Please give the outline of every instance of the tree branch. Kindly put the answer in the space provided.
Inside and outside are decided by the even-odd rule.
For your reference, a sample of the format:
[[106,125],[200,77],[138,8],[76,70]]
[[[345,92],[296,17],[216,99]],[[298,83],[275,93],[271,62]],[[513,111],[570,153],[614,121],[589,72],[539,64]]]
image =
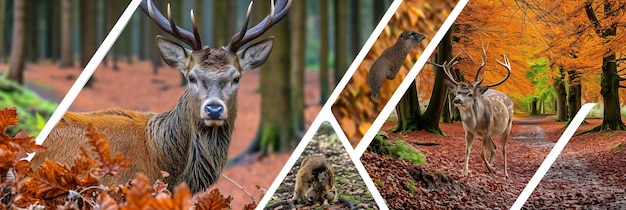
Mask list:
[[601,27],[602,29],[602,27],[600,23],[593,10],[591,1],[587,0],[584,4],[585,12],[588,18],[593,25],[596,32],[601,38],[602,36]]

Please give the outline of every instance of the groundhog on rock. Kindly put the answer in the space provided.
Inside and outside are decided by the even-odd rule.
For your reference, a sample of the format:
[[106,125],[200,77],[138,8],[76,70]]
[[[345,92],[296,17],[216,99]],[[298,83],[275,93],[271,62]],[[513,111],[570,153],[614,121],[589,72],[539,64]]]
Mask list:
[[295,204],[316,205],[322,205],[326,201],[330,202],[334,200],[336,196],[335,188],[334,171],[332,165],[326,161],[325,157],[321,155],[313,155],[305,158],[302,162],[296,176],[294,195],[292,199]]
[[368,74],[368,84],[371,90],[371,94],[370,97],[373,102],[377,103],[377,97],[380,91],[383,82],[385,78],[391,80],[393,80],[400,69],[410,49],[423,40],[426,36],[413,31],[407,30],[402,33],[395,44],[383,51],[379,58],[372,65]]

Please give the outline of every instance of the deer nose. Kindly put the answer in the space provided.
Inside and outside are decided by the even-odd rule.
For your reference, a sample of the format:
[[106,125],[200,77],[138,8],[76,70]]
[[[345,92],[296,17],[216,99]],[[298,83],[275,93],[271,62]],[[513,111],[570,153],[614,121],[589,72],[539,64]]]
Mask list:
[[461,100],[457,98],[453,100],[453,103],[456,104],[461,104]]
[[221,116],[222,116],[224,112],[224,108],[222,105],[216,104],[210,104],[206,106],[204,110],[207,115],[212,119],[217,119]]

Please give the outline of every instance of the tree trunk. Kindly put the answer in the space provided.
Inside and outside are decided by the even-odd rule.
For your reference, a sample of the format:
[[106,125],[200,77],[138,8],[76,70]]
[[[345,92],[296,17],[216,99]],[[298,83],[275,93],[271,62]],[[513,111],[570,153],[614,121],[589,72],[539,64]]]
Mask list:
[[555,91],[556,99],[556,110],[557,114],[556,121],[559,122],[566,122],[567,120],[567,95],[564,82],[563,81],[562,68],[558,66],[560,72],[558,77],[554,78],[554,81],[553,86]]
[[96,20],[96,1],[80,1],[81,9],[81,18],[80,16],[81,27],[80,31],[82,32],[81,39],[81,68],[84,68],[92,57],[95,52],[96,46],[96,31],[94,27],[97,25]]
[[533,98],[531,101],[530,105],[531,111],[531,115],[537,115],[538,113],[538,107],[537,109],[538,104],[538,100],[537,98]]
[[27,1],[26,6],[24,10],[26,14],[30,14],[25,16],[24,20],[25,22],[25,43],[29,43],[24,45],[25,49],[25,59],[30,62],[37,62],[38,49],[39,43],[37,37],[37,15],[38,17],[37,8],[38,6],[36,0],[21,0],[23,1]]
[[[392,130],[395,132],[400,131],[426,130],[429,132],[441,135],[443,135],[439,127],[439,121],[447,95],[447,89],[443,84],[444,75],[443,71],[440,67],[432,66],[435,73],[434,85],[429,104],[424,114],[420,114],[419,109],[419,102],[416,94],[408,92],[416,91],[416,88],[410,89],[405,94],[396,108],[399,116],[398,126]],[[439,45],[437,54],[436,54],[434,63],[442,63],[447,60],[451,59],[452,46],[451,29],[444,37]]]
[[[443,106],[448,94],[447,89],[444,84],[443,81],[445,77],[442,68],[434,66],[433,70],[434,70],[435,79],[430,101],[428,106],[424,114],[424,119],[429,131],[435,133],[441,134],[438,124],[440,119],[441,113],[444,107]],[[452,58],[452,40],[451,31],[450,29],[439,44],[437,53],[435,63],[442,63]]]
[[578,72],[574,70],[570,70],[568,71],[567,71],[569,79],[569,87],[567,95],[568,107],[567,106],[568,114],[568,122],[572,120],[574,120],[573,119],[575,115],[581,107],[582,87]]
[[[626,130],[626,127],[622,121],[621,116],[619,100],[619,84],[617,72],[617,67],[615,62],[611,62],[609,61],[616,59],[615,52],[611,52],[604,55],[602,63],[601,88],[601,95],[603,96],[604,106],[604,115],[602,124],[588,131]],[[609,27],[603,27],[598,19],[595,15],[595,11],[593,10],[591,1],[586,1],[584,6],[586,14],[588,18],[595,28],[598,36],[606,40],[610,39],[612,37],[616,36],[617,28],[617,24],[612,25]],[[605,18],[609,18],[610,15],[614,16],[618,13],[611,12],[611,3],[604,3],[604,10]]]
[[353,60],[356,56],[356,55],[362,47],[361,30],[361,22],[362,16],[360,16],[360,5],[361,0],[351,0],[350,3],[351,10],[350,13],[350,35],[351,33],[350,42],[350,60]]
[[621,109],[619,101],[619,94],[618,90],[619,86],[619,82],[617,76],[617,67],[615,62],[608,62],[616,58],[614,53],[603,58],[603,63],[601,81],[601,95],[603,96],[604,104],[604,116],[602,124],[592,130],[598,131],[619,130],[626,130],[626,127],[623,123],[621,117]]
[[337,85],[346,71],[348,66],[348,54],[347,41],[348,43],[347,35],[348,31],[347,24],[348,16],[347,12],[348,8],[348,1],[342,0],[336,0],[335,3],[335,50],[334,81]]
[[305,83],[304,79],[305,67],[305,63],[306,25],[306,0],[300,0],[297,4],[293,4],[289,13],[289,20],[291,34],[290,41],[291,50],[290,57],[290,79],[291,117],[292,127],[294,134],[300,135],[304,129],[304,89]]
[[72,13],[72,9],[71,0],[61,0],[61,43],[61,52],[59,65],[61,68],[74,67],[73,52],[72,25],[71,27],[72,19],[71,20]]
[[8,79],[16,82],[23,85],[23,73],[25,58],[25,51],[24,47],[25,43],[24,37],[25,23],[25,15],[26,5],[27,1],[14,1],[13,28],[12,40],[11,53],[11,58],[9,64]]
[[[227,5],[227,0],[215,0],[213,8],[213,44],[215,47],[225,45],[229,42],[227,35],[228,31],[226,28],[228,28],[227,21],[224,20],[227,15],[226,13]],[[268,12],[256,9],[257,15],[264,14],[261,12]],[[255,7],[264,7],[264,5],[255,4]],[[260,17],[256,19],[261,20]],[[216,30],[220,28],[222,30]]]
[[[290,128],[291,124],[291,112],[284,110],[290,110],[290,69],[290,40],[287,22],[283,20],[272,27],[266,34],[272,34],[275,38],[273,49],[267,61],[261,68],[261,79],[260,83],[261,97],[261,121],[257,132],[255,138],[242,153],[232,160],[229,164],[236,164],[242,162],[250,154],[260,153],[261,156],[281,152],[291,151],[298,144],[298,139]],[[269,11],[269,4],[261,4],[257,6],[258,12],[265,11]],[[268,13],[264,13],[264,16]]]
[[0,1],[0,12],[7,15],[0,15],[0,63],[5,63],[7,59],[6,58],[6,43],[7,43],[5,34],[7,29],[7,18],[8,13],[7,8],[7,2],[6,0],[4,1]]
[[46,40],[48,47],[47,55],[53,62],[57,62],[60,58],[60,15],[61,17],[60,10],[60,4],[59,0],[49,1],[48,5],[50,8],[43,9],[48,11],[48,19],[49,24],[48,31],[43,34],[48,33],[50,34],[50,36],[46,36]]
[[373,16],[373,23],[372,23],[374,27],[378,25],[389,6],[389,2],[386,0],[374,0]]
[[424,121],[421,118],[421,111],[419,106],[419,102],[416,83],[413,81],[407,90],[403,95],[396,107],[397,121],[397,125],[392,130],[392,132],[408,131],[408,132],[422,129],[421,123]]
[[320,104],[324,105],[326,101],[330,94],[330,84],[328,66],[329,40],[328,27],[329,29],[328,12],[328,0],[320,0],[320,46],[320,53],[319,57],[320,61],[319,65],[320,71],[319,70],[320,92]]
[[[121,5],[108,2],[106,4],[108,12],[107,17],[107,28],[108,30],[104,33],[107,34],[111,31],[115,23],[119,18],[121,15],[120,6]],[[120,70],[119,69],[118,63],[120,51],[120,44],[114,44],[111,49],[109,53],[110,58],[112,65],[112,69],[116,71]],[[119,39],[115,41],[118,43],[122,41],[123,40]]]

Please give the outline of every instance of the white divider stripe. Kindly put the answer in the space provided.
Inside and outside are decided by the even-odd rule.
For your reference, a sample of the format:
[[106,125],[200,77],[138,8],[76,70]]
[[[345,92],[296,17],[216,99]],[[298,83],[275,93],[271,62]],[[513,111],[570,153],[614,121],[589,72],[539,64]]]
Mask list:
[[[141,1],[142,0],[133,0],[122,14],[93,56],[61,102],[36,139],[36,144],[42,144],[45,140],[53,128],[63,116],[78,95],[101,62],[117,39],[129,21]],[[31,154],[26,159],[30,161],[35,154]]]
[[356,154],[359,154],[359,158],[363,154],[377,133],[378,132],[402,97],[423,67],[426,62],[437,46],[468,2],[468,0],[460,0],[444,22],[438,31],[422,53],[415,64],[407,74],[405,78],[377,117],[359,143],[355,149]]
[[557,142],[549,153],[544,160],[529,182],[516,200],[510,209],[521,209],[534,190],[540,182],[557,158],[564,148],[576,131],[582,122],[591,110],[597,103],[588,103],[583,105]]
[[[356,168],[362,179],[378,206],[382,210],[387,210],[389,209],[384,198],[381,195],[373,181],[369,175],[369,174],[360,160],[361,154],[357,154],[353,152],[348,154],[349,155]],[[346,150],[349,151],[352,149],[352,146],[343,132],[338,122],[333,118],[329,121],[330,123],[340,139]]]
[[[366,42],[363,47],[357,55],[348,69],[325,103],[321,110],[303,136],[300,142],[293,152],[285,165],[280,172],[259,203],[256,209],[262,209],[267,204],[290,170],[294,165],[321,125],[325,121],[335,120],[331,110],[331,106],[345,87],[357,68],[371,48],[390,20],[395,12],[401,4],[402,0],[395,0],[389,7],[387,11]],[[341,141],[348,141],[342,130],[334,128]],[[353,150],[351,146],[346,150],[350,155]]]

